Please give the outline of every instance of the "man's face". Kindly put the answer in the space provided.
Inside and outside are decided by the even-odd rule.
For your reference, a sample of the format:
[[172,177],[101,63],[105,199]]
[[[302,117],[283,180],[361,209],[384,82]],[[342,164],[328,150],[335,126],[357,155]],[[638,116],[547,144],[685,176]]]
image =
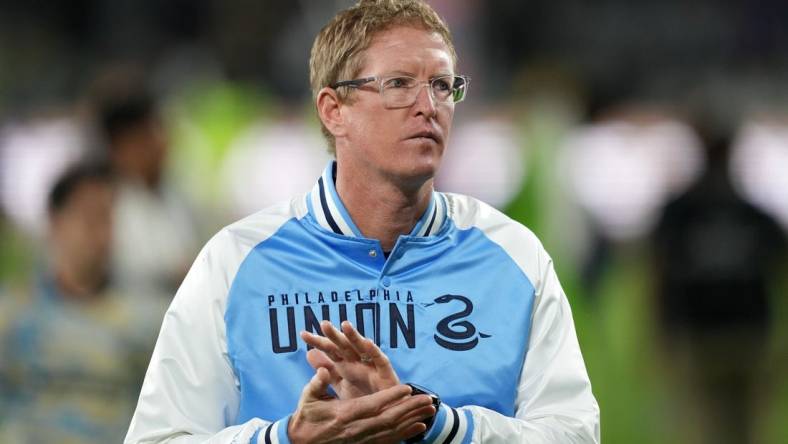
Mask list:
[[167,136],[163,125],[158,117],[151,117],[127,129],[119,138],[114,153],[114,161],[124,173],[132,175],[152,187],[158,186],[165,165],[168,146]]
[[[337,145],[337,155],[340,165],[352,163],[358,170],[353,173],[376,173],[403,183],[408,182],[419,183],[434,176],[440,164],[450,132],[454,110],[454,102],[434,102],[427,87],[421,87],[414,103],[409,107],[391,109],[385,107],[378,88],[379,84],[375,82],[351,91],[342,111],[345,118],[348,143],[344,146]],[[453,61],[448,48],[439,34],[411,27],[396,27],[376,34],[369,48],[362,54],[363,66],[357,78],[372,76],[385,77],[401,75],[415,78],[422,83],[442,75],[454,75]]]
[[59,255],[58,260],[64,260],[76,265],[79,269],[103,274],[108,266],[111,242],[113,191],[111,185],[102,181],[87,180],[76,187],[65,206],[52,216],[52,224],[51,228],[52,238]]
[[139,128],[137,132],[137,142],[140,152],[141,169],[143,176],[148,183],[152,185],[157,185],[165,165],[167,150],[167,136],[163,124],[158,117],[152,117]]

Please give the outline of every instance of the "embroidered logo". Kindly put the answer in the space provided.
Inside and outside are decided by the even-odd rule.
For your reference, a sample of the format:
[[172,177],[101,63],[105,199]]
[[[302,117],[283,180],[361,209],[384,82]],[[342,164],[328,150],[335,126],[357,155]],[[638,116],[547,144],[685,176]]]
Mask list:
[[478,344],[480,338],[488,338],[492,336],[481,332],[477,332],[476,327],[469,321],[466,318],[470,316],[473,310],[473,304],[471,300],[465,296],[459,295],[446,294],[434,299],[434,303],[424,304],[428,306],[436,304],[445,304],[453,302],[459,302],[463,304],[463,308],[439,321],[437,325],[437,333],[433,336],[437,344],[447,349],[457,351],[466,351],[475,348]]

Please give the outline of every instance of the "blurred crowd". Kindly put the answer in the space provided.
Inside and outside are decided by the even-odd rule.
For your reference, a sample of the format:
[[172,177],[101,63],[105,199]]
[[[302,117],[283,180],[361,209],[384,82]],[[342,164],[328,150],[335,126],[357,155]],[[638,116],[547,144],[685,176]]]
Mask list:
[[[787,10],[776,1],[717,9],[714,2],[644,2],[640,11],[615,0],[593,8],[571,1],[535,2],[430,1],[446,18],[456,37],[461,70],[472,75],[468,100],[460,104],[437,189],[480,197],[532,228],[552,252],[578,321],[578,334],[601,409],[604,442],[776,443],[788,438],[779,418],[788,414],[788,218],[788,95],[780,78],[785,73],[788,39],[772,18]],[[25,2],[1,0],[0,5],[0,259],[0,442],[116,442],[124,435],[165,310],[202,244],[221,226],[275,202],[308,191],[329,158],[309,98],[306,62],[315,27],[348,1],[307,2],[53,2],[51,11],[39,11]],[[676,37],[662,28],[672,17],[684,24]],[[616,366],[631,368],[629,379],[616,379]],[[645,354],[651,370],[635,366]],[[641,28],[629,22],[633,16],[645,21]],[[652,37],[633,43],[639,31]],[[658,387],[647,392],[634,384]]]
[[163,126],[153,100],[141,94],[132,93],[106,99],[101,105],[97,122],[106,143],[104,153],[65,162],[55,169],[41,213],[34,216],[41,221],[42,231],[37,241],[37,253],[27,279],[10,283],[0,297],[0,412],[0,442],[115,442],[125,430],[166,308],[198,248],[194,220],[182,198],[163,181],[163,168],[168,148]]

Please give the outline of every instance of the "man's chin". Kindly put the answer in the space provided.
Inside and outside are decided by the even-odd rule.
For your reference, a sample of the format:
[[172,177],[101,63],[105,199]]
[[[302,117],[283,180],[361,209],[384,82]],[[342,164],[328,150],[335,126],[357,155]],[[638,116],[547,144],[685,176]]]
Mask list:
[[392,175],[401,183],[410,187],[420,187],[426,182],[434,178],[437,173],[439,165],[439,161],[432,159],[424,159],[420,161],[415,161],[407,165],[403,165],[395,171],[392,171]]
[[429,138],[418,138],[416,139],[409,139],[407,144],[401,151],[401,162],[408,164],[406,167],[418,172],[431,171],[433,175],[436,173],[441,161],[444,149],[442,145]]

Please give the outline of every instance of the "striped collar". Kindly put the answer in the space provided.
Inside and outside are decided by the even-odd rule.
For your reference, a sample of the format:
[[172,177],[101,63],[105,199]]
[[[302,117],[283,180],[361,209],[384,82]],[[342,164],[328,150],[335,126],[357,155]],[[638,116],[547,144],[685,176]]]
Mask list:
[[[330,161],[310,193],[308,194],[306,199],[309,212],[322,227],[337,234],[353,237],[364,237],[355,225],[340,199],[335,189],[336,161]],[[441,193],[433,191],[428,208],[411,231],[410,236],[422,237],[435,235],[443,225],[446,218],[446,203]]]

